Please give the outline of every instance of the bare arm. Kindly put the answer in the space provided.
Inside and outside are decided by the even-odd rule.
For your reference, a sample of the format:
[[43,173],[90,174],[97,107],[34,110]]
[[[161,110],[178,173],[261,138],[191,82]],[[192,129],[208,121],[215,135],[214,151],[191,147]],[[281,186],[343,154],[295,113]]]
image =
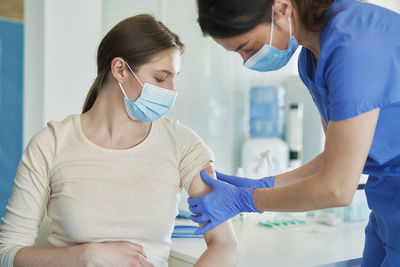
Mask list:
[[356,117],[341,121],[334,121],[330,122],[326,132],[326,142],[324,155],[321,169],[316,173],[291,185],[270,189],[256,189],[254,192],[254,198],[257,209],[265,211],[302,211],[332,207],[349,205],[356,190],[358,185],[360,176],[364,167],[373,138],[379,114],[379,109],[376,109],[360,115]]
[[[236,266],[238,260],[239,252],[238,245],[234,231],[230,221],[228,221],[220,225],[205,233],[204,236],[208,248],[202,255],[195,265],[196,267],[207,266]],[[197,197],[208,193],[211,191],[211,187],[204,183],[199,173],[193,179],[188,193],[190,197]],[[209,175],[215,178],[216,176],[214,168],[210,162],[210,166],[206,167],[205,170]],[[202,227],[205,224],[201,224]]]
[[315,174],[319,172],[323,163],[324,159],[324,152],[321,152],[319,155],[312,160],[306,164],[298,168],[288,172],[275,176],[275,180],[274,183],[275,187],[280,187],[285,186],[291,184],[308,177]]
[[[275,187],[279,187],[288,185],[308,177],[313,175],[319,172],[321,168],[324,161],[324,152],[321,152],[319,155],[312,160],[306,164],[298,168],[286,173],[284,173],[280,175],[275,176]],[[326,135],[327,128],[326,124],[324,122],[321,117],[321,123],[323,127],[324,132]]]

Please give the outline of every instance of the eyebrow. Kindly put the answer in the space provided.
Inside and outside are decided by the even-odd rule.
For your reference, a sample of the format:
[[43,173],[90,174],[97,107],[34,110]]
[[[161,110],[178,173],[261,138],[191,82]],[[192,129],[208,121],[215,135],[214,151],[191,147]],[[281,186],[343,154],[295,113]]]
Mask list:
[[239,46],[238,48],[233,51],[237,52],[247,45],[249,42],[249,40]]

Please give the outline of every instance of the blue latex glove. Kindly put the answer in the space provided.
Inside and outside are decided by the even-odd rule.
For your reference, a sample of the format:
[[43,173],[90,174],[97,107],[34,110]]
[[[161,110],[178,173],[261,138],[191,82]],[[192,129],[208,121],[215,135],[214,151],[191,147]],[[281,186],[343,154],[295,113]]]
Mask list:
[[243,187],[262,188],[270,188],[274,187],[274,176],[267,177],[260,179],[251,179],[228,175],[217,172],[216,171],[218,180],[220,180],[239,187]]
[[188,201],[190,210],[194,215],[190,217],[192,221],[199,223],[208,223],[194,233],[200,235],[201,235],[222,223],[228,220],[241,212],[259,212],[256,207],[253,198],[253,194],[254,188],[248,187],[238,187],[215,179],[211,177],[203,170],[201,174],[203,181],[213,188],[212,192],[196,198],[189,198]]

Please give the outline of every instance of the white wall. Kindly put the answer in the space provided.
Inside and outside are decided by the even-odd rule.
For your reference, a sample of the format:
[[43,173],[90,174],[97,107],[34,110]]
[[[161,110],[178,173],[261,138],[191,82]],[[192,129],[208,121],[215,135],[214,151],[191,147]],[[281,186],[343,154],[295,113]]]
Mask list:
[[23,107],[23,132],[23,146],[25,147],[33,135],[41,129],[43,124],[44,81],[44,67],[43,69],[44,60],[44,0],[25,0],[24,35],[24,62],[24,94],[23,98],[24,102]]
[[45,9],[45,50],[44,65],[45,75],[44,86],[45,90],[44,113],[44,121],[48,121],[52,119],[60,120],[73,113],[79,113],[81,109],[86,95],[92,82],[96,76],[96,51],[100,41],[101,35],[101,23],[102,5],[100,0],[70,0],[66,1],[62,0],[46,0]]
[[398,0],[368,0],[368,2],[385,7],[393,10],[397,12],[400,12],[400,1]]
[[35,133],[46,125],[49,120],[61,120],[71,114],[80,112],[87,92],[96,74],[96,50],[102,35],[102,1],[96,0],[71,0],[67,1],[59,0],[25,0],[25,69],[24,110],[24,146]]

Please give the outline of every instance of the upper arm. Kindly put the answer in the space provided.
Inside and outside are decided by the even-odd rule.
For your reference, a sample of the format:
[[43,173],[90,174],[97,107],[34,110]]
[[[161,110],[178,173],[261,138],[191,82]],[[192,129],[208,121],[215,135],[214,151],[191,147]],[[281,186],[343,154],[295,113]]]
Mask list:
[[[203,169],[211,176],[215,178],[216,176],[213,164],[213,154],[211,150],[201,139],[197,134],[190,129],[181,125],[180,125],[177,134],[179,142],[178,145],[178,150],[180,155],[179,170],[181,177],[181,182],[182,186],[188,193],[189,197],[197,197],[211,192],[212,188],[202,180],[200,173]],[[235,235],[230,221],[224,223],[203,234],[208,246],[214,242],[236,242]]]
[[326,85],[327,117],[329,121],[326,132],[325,153],[325,159],[321,172],[334,186],[346,189],[345,196],[352,196],[351,192],[355,191],[371,147],[379,115],[380,109],[400,100],[400,91],[397,90],[400,80],[391,73],[399,70],[396,57],[383,57],[378,53],[369,53],[375,49],[384,49],[386,54],[398,54],[393,38],[390,42],[391,35],[377,30],[376,26],[364,31],[355,31],[350,34],[339,34],[336,43],[331,42],[331,46],[326,52],[326,63],[323,70]]
[[[227,220],[227,222],[220,224],[204,234],[205,241],[209,247],[212,242],[231,243],[237,243],[235,235],[231,222]],[[212,188],[203,181],[199,173],[193,177],[192,182],[188,191],[189,197],[197,197],[211,192]],[[204,169],[210,176],[216,178],[215,170],[212,162],[209,162]],[[200,225],[203,226],[203,224]]]
[[352,118],[340,121],[330,121],[327,129],[325,151],[325,159],[321,170],[322,178],[326,180],[333,189],[342,191],[344,197],[351,200],[359,182],[359,179],[364,167],[373,139],[380,110],[376,109]]
[[[185,189],[189,193],[192,184],[196,184],[198,186],[193,186],[194,189],[200,190],[204,190],[204,186],[200,186],[199,182],[193,181],[196,176],[201,179],[200,175],[200,171],[206,166],[209,161],[210,165],[213,160],[213,152],[194,131],[184,126],[179,125],[176,135],[177,142],[178,160],[178,171],[180,175],[181,179],[181,187]],[[197,191],[198,194],[201,191]]]

